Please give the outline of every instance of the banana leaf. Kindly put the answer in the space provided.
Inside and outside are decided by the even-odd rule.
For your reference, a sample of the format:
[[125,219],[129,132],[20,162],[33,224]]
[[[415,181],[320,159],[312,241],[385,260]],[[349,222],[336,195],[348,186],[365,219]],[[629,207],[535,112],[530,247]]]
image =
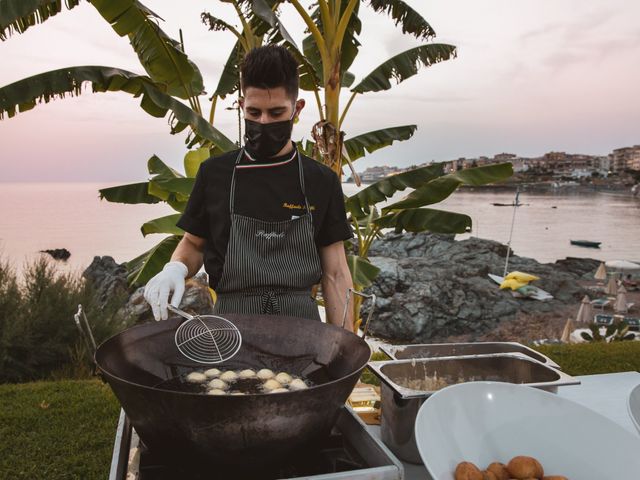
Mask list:
[[118,186],[105,188],[99,190],[101,200],[104,199],[110,202],[128,204],[154,204],[160,202],[161,199],[148,193],[149,182],[138,183]]
[[144,285],[154,276],[161,271],[164,266],[171,258],[172,254],[182,237],[181,235],[171,235],[163,240],[146,252],[126,263],[129,285],[134,286]]
[[150,77],[156,82],[167,86],[167,91],[169,95],[185,99],[197,96],[205,92],[202,76],[197,66],[185,54],[180,43],[168,36],[159,26],[157,22],[159,17],[137,0],[92,0],[91,3],[111,26],[116,33],[121,36],[128,36],[131,45],[136,53],[141,64]]
[[504,181],[513,175],[513,170],[512,163],[503,163],[465,169],[435,179],[418,188],[401,200],[383,208],[383,213],[394,210],[398,210],[410,208],[416,208],[440,202],[445,199],[461,185],[479,186]]
[[154,174],[160,176],[164,178],[185,178],[182,174],[170,167],[165,163],[156,155],[152,155],[147,162],[147,169],[150,174]]
[[238,65],[244,53],[240,42],[236,42],[224,66],[215,91],[213,95],[223,99],[228,95],[238,91],[239,87],[239,70]]
[[269,25],[274,30],[278,32],[282,39],[291,45],[297,48],[296,43],[286,29],[274,12],[269,4],[264,0],[252,0],[252,10],[255,15]]
[[353,283],[365,288],[370,287],[381,269],[372,264],[366,259],[362,257],[354,255],[347,255],[347,261],[352,277]]
[[364,157],[366,152],[371,153],[381,148],[392,145],[394,141],[402,141],[410,139],[417,129],[417,125],[407,125],[405,126],[392,127],[374,131],[368,132],[345,140],[344,144],[350,159],[352,162],[359,158]]
[[211,155],[209,148],[205,147],[190,151],[185,154],[184,160],[184,164],[185,170],[187,177],[194,178],[196,175],[201,163],[205,160],[209,158]]
[[147,222],[142,225],[141,230],[142,234],[146,237],[148,234],[157,233],[181,235],[185,234],[183,230],[176,226],[177,221],[181,218],[181,214],[170,214],[172,215],[163,216]]
[[[61,12],[62,4],[61,0],[0,0],[0,40],[5,40],[14,33],[22,33],[32,26],[43,22]],[[79,5],[80,0],[65,0],[66,9],[71,9]]]
[[[359,12],[359,1],[349,20],[342,43],[340,47],[341,52],[340,63],[340,73],[342,77],[352,65],[358,53],[361,44],[356,37],[361,31],[362,26],[361,21],[358,16]],[[316,42],[310,33],[303,41],[303,49],[304,55],[315,71],[321,85],[326,84],[328,80],[324,78],[322,61]],[[323,31],[322,16],[318,7],[311,13],[311,17],[322,33]],[[344,12],[350,0],[341,0],[342,3],[340,11]]]
[[162,86],[152,81],[149,77],[120,69],[102,66],[75,66],[46,72],[26,78],[0,88],[0,121],[6,113],[11,118],[16,114],[16,110],[20,112],[28,111],[43,101],[47,103],[53,98],[63,98],[67,95],[76,96],[82,93],[83,82],[91,82],[93,92],[120,91],[131,94],[135,98],[142,96],[140,106],[153,117],[162,118],[171,110],[170,122],[172,135],[189,126],[195,133],[194,137],[205,145],[214,145],[223,151],[235,149],[235,144],[190,108],[165,93]]
[[360,93],[388,90],[392,87],[390,80],[395,79],[396,83],[400,83],[418,73],[420,66],[427,67],[436,63],[448,60],[456,57],[456,46],[445,44],[427,44],[410,49],[394,56],[380,65],[364,78],[350,91]]
[[353,217],[357,219],[365,217],[370,212],[370,206],[385,201],[399,191],[405,190],[407,188],[417,188],[434,179],[444,174],[444,163],[436,163],[427,166],[411,170],[379,180],[346,199],[345,204],[346,209]]
[[175,195],[176,199],[182,201],[186,201],[189,197],[192,191],[195,180],[194,178],[169,178],[158,176],[149,181],[156,186]]
[[372,223],[381,228],[394,228],[396,233],[400,233],[404,230],[411,232],[416,232],[429,231],[437,233],[464,233],[471,230],[472,222],[471,218],[467,215],[451,212],[427,208],[417,208],[397,211],[381,216]]
[[426,20],[416,11],[403,1],[399,0],[369,0],[369,4],[374,11],[387,13],[395,21],[395,25],[401,24],[403,33],[412,35],[419,39],[428,41],[435,37],[436,33]]

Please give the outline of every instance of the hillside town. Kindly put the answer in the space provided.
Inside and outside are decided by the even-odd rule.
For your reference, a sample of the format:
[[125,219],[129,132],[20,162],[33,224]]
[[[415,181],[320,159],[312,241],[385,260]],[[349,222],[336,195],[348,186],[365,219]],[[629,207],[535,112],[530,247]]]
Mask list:
[[[538,157],[523,157],[510,153],[501,153],[492,157],[482,156],[475,158],[461,158],[445,162],[445,172],[450,173],[467,168],[506,162],[513,163],[514,175],[509,183],[534,183],[547,184],[554,186],[570,184],[617,185],[634,185],[640,181],[640,144],[629,147],[617,148],[607,155],[600,156],[581,154],[572,154],[564,152],[550,152]],[[429,165],[429,162],[404,168],[385,166],[370,167],[358,175],[363,183],[371,183],[386,177]]]

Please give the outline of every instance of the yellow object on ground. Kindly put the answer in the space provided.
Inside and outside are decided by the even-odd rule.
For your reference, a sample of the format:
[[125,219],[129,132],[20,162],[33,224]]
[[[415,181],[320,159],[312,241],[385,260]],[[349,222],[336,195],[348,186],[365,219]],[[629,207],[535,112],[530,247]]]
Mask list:
[[527,273],[515,271],[508,274],[505,278],[505,280],[516,280],[517,282],[521,282],[525,284],[535,280],[539,280],[539,277]]
[[500,285],[500,289],[505,289],[509,288],[512,290],[516,290],[528,284],[526,283],[528,282],[520,282],[514,279],[505,279]]

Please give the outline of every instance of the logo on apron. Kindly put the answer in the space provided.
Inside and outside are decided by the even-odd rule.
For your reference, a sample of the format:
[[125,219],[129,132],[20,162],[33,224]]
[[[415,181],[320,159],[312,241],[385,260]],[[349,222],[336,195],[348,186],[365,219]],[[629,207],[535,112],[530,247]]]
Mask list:
[[268,232],[268,233],[263,230],[260,230],[256,232],[255,236],[258,237],[265,238],[266,240],[270,240],[274,238],[284,238],[285,234],[284,232],[276,233],[278,232]]

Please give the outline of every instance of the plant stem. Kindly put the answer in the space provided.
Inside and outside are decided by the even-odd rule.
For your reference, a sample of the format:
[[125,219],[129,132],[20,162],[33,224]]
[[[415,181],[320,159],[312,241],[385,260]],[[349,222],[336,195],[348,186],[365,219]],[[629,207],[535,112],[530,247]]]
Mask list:
[[338,129],[341,130],[343,122],[350,107],[358,92],[353,92],[346,106],[341,115],[338,125]]

